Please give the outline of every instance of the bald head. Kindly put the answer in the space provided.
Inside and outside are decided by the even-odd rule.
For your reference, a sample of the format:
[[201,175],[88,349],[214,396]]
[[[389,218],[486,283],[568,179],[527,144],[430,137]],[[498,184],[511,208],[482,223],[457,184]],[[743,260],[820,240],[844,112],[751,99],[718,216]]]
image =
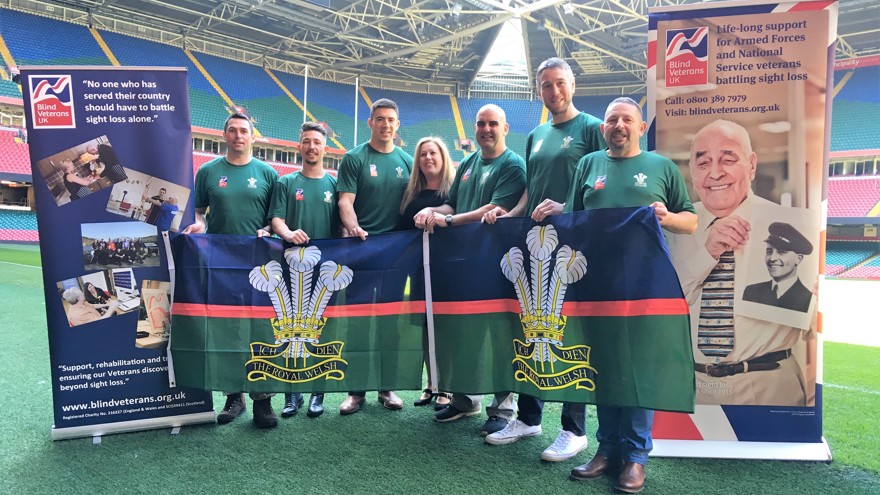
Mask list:
[[494,104],[486,104],[478,111],[475,124],[475,129],[477,142],[481,149],[481,153],[484,158],[493,158],[498,156],[506,150],[506,138],[509,128],[504,110]]

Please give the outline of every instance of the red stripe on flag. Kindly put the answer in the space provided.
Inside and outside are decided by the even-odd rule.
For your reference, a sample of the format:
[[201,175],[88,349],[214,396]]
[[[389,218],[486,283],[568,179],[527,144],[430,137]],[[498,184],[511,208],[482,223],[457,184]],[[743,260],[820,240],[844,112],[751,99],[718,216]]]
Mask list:
[[[238,306],[180,303],[174,303],[172,309],[172,315],[203,317],[228,318],[271,318],[277,316],[272,306]],[[350,317],[383,316],[402,314],[412,314],[425,313],[425,301],[404,301],[400,302],[350,305],[338,306],[329,306],[324,313],[324,317]]]
[[698,429],[689,415],[684,413],[674,413],[670,412],[656,411],[654,417],[652,432],[652,438],[657,439],[694,440],[704,440]]
[[[565,316],[600,316],[607,317],[663,315],[688,315],[688,307],[685,299],[649,299],[645,300],[588,302],[564,302],[562,312]],[[511,299],[497,299],[491,300],[448,302],[433,302],[434,314],[459,315],[507,312],[514,313],[520,313],[520,306],[517,300]]]
[[834,1],[820,2],[814,2],[800,2],[792,6],[788,11],[789,12],[809,11],[824,10],[829,6],[835,3]]
[[656,54],[657,44],[656,40],[648,42],[647,57],[647,69],[654,67],[656,63]]

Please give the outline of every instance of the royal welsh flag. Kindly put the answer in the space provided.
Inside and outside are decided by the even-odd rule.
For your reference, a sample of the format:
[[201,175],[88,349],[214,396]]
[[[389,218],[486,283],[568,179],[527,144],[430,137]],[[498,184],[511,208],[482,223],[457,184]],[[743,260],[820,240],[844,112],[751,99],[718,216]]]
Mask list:
[[556,216],[538,226],[528,218],[501,220],[494,225],[475,224],[439,230],[430,239],[430,266],[434,320],[434,334],[439,389],[470,393],[513,391],[551,400],[691,412],[694,408],[694,376],[687,305],[666,248],[664,237],[651,208],[594,210]]
[[171,345],[175,377],[178,385],[225,391],[267,392],[313,391],[320,392],[421,388],[425,298],[411,299],[405,286],[410,277],[422,284],[422,233],[412,231],[370,236],[366,242],[356,239],[317,240],[304,247],[285,245],[277,239],[224,235],[179,235],[171,242],[176,270]]

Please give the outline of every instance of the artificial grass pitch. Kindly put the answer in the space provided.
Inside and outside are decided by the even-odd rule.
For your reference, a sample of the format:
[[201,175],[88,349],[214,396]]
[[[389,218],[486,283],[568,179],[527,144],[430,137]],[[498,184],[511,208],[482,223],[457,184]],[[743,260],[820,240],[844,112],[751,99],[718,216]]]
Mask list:
[[[432,408],[411,406],[419,391],[399,391],[406,404],[402,411],[388,411],[377,404],[375,392],[367,393],[367,406],[355,415],[340,417],[337,409],[345,394],[327,394],[325,414],[312,420],[302,412],[292,419],[280,419],[278,428],[262,432],[252,425],[250,400],[247,413],[231,424],[185,427],[174,437],[165,429],[103,437],[100,446],[87,439],[51,442],[52,404],[47,336],[40,269],[0,263],[0,314],[4,319],[0,338],[0,385],[6,394],[0,413],[0,493],[52,494],[155,493],[291,493],[304,494],[363,493],[612,493],[613,479],[606,477],[591,481],[569,481],[569,469],[588,461],[595,452],[595,409],[589,408],[587,426],[591,446],[569,462],[544,463],[538,457],[559,432],[559,404],[546,405],[542,435],[504,446],[489,446],[477,434],[486,414],[445,424],[432,422]],[[880,349],[853,345],[825,343],[825,432],[836,460],[831,463],[689,459],[651,459],[644,494],[698,494],[809,493],[880,494],[880,467],[876,456],[880,426],[880,381],[876,365]],[[283,400],[280,394],[273,399],[276,412],[280,412]],[[222,407],[223,395],[215,394],[215,409]],[[0,261],[10,261],[0,246]]]

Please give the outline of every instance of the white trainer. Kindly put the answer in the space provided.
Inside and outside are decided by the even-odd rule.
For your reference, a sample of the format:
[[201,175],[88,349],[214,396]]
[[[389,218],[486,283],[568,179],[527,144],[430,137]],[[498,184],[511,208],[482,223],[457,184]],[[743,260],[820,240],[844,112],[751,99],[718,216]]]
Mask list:
[[543,461],[558,462],[570,459],[588,447],[588,441],[586,436],[577,436],[570,432],[565,430],[561,430],[555,441],[546,449],[542,453],[540,457]]
[[486,436],[485,441],[490,444],[495,445],[505,445],[516,441],[521,438],[540,435],[542,431],[541,425],[530,426],[517,419],[509,423],[504,429]]

